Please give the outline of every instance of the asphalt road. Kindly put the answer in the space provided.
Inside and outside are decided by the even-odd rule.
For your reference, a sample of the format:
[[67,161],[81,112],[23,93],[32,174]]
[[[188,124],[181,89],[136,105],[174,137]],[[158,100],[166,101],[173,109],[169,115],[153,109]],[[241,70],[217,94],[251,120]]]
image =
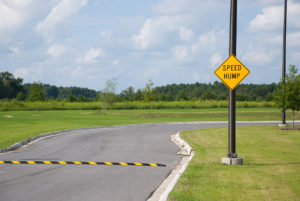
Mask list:
[[[11,164],[0,165],[0,201],[61,201],[72,200],[97,201],[101,200],[106,201],[145,201],[167,176],[171,170],[181,158],[177,154],[179,149],[170,139],[170,135],[183,130],[227,126],[226,122],[203,122],[201,123],[182,123],[150,124],[119,126],[106,127],[69,131],[60,135],[44,138],[11,152],[0,154],[0,160],[26,160],[91,161],[126,162],[140,162],[159,163],[167,165],[167,167],[147,167],[125,166],[96,166],[74,165],[33,165]],[[243,123],[242,125],[251,125],[260,123]]]

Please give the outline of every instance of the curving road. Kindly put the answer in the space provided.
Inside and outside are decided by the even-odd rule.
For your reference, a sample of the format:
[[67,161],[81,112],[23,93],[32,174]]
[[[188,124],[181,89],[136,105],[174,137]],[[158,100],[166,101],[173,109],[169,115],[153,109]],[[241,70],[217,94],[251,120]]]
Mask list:
[[[77,201],[97,201],[101,200],[108,201],[145,201],[167,176],[171,170],[181,158],[177,154],[179,149],[170,139],[170,135],[182,130],[193,129],[201,129],[215,127],[222,127],[227,126],[227,122],[198,122],[196,123],[173,123],[133,125],[104,127],[67,131],[62,134],[41,139],[12,152],[0,154],[0,160],[27,160],[92,161],[127,162],[142,162],[159,163],[167,165],[167,167],[147,167],[125,166],[96,166],[74,165],[8,165],[10,164],[0,165],[0,201],[63,201],[68,200]],[[276,122],[246,122],[237,124],[240,125],[271,124]]]

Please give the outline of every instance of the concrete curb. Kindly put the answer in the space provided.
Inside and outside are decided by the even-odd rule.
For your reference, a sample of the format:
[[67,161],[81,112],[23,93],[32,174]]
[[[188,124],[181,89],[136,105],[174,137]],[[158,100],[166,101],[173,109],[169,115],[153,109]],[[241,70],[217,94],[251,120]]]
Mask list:
[[167,201],[168,196],[185,170],[188,164],[194,156],[194,152],[188,143],[187,143],[182,139],[180,137],[180,132],[177,133],[171,136],[172,141],[180,148],[180,151],[177,153],[182,156],[181,160],[168,176],[154,192],[150,198],[146,201]]
[[190,156],[192,151],[193,151],[190,145],[187,143],[181,138],[180,137],[180,132],[177,133],[171,136],[171,140],[179,147],[180,147],[180,151],[177,153],[180,155],[186,156]]

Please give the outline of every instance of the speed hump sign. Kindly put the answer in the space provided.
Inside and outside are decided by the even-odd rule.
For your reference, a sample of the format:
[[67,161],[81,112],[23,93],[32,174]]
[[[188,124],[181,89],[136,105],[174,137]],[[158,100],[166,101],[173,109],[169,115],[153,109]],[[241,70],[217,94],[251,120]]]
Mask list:
[[238,85],[250,72],[234,55],[230,55],[221,66],[217,68],[215,72],[214,72],[216,76],[218,76],[230,90],[234,90]]

